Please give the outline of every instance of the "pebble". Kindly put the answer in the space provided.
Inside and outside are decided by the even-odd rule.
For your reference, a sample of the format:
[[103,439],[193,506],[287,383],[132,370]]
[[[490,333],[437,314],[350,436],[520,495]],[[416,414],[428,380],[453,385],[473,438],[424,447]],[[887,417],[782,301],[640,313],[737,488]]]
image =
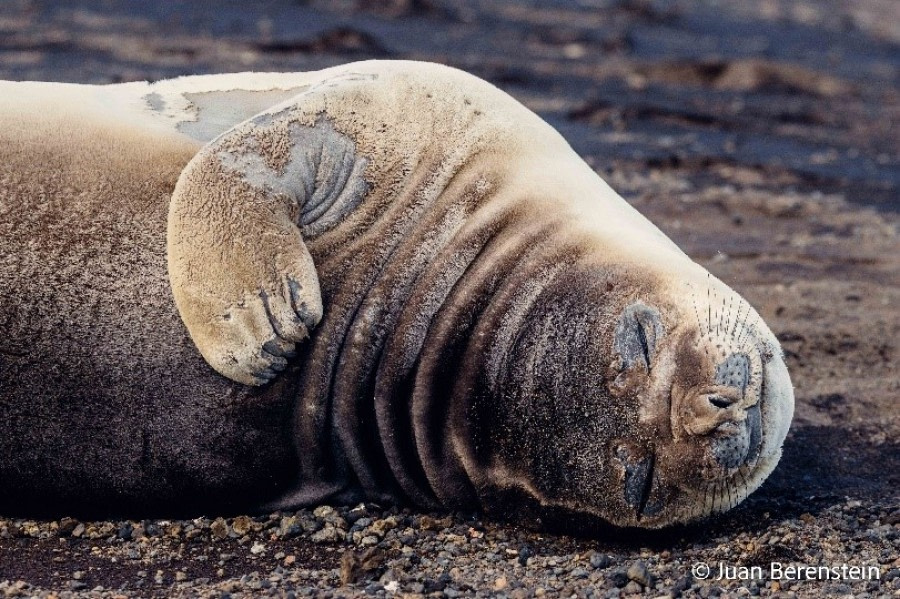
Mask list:
[[589,559],[590,565],[594,568],[599,569],[608,568],[614,561],[607,555],[595,552],[591,554]]
[[264,544],[259,542],[254,542],[250,549],[250,553],[253,555],[259,555],[265,552],[266,548]]
[[251,521],[249,517],[245,516],[240,516],[235,518],[232,523],[231,528],[234,534],[238,536],[243,536],[250,532],[251,528]]
[[211,532],[214,537],[219,539],[223,539],[227,537],[229,533],[229,528],[227,524],[224,519],[220,517],[215,519],[210,525],[209,528]]
[[639,561],[632,564],[627,571],[627,575],[629,579],[645,587],[649,587],[652,586],[652,577],[649,572],[647,566],[642,562]]

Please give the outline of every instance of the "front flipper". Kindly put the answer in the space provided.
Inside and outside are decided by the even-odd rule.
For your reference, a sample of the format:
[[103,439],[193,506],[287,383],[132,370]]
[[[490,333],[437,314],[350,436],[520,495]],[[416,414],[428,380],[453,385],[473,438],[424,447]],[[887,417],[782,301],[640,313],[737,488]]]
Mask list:
[[[323,315],[317,271],[300,233],[301,209],[308,199],[303,191],[306,182],[320,176],[315,162],[306,163],[305,169],[289,169],[292,181],[287,183],[280,154],[286,152],[290,158],[295,141],[289,131],[278,136],[278,123],[265,118],[246,122],[205,146],[182,172],[171,201],[168,222],[168,259],[170,280],[177,307],[194,342],[207,362],[219,373],[241,383],[260,386],[275,378],[295,351],[295,344],[305,339]],[[308,149],[320,153],[320,147]]]

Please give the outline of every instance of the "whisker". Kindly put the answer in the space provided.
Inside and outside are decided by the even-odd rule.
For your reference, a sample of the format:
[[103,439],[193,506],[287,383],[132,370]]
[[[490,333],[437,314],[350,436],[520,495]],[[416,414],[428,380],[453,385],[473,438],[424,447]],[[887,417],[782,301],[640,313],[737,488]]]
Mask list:
[[732,310],[734,299],[732,296],[729,300],[728,307],[726,311],[726,320],[724,328],[726,332],[729,330],[729,326],[731,321]]
[[728,505],[726,509],[730,509],[735,506],[734,498],[732,495],[732,485],[728,484],[726,484],[725,488],[727,489],[728,497]]
[[745,302],[741,301],[738,306],[738,310],[730,336],[733,341],[737,341],[735,336],[737,329],[738,325],[741,319],[741,310],[743,309]]
[[726,299],[724,298],[722,299],[721,308],[717,324],[717,336],[721,337],[721,332],[720,327],[724,326],[725,320],[727,317]]
[[[748,335],[753,331],[755,338],[755,332],[754,328],[752,324],[747,322],[745,317],[745,322],[743,328],[743,332],[739,343],[743,344],[749,339]],[[749,309],[747,316],[749,317],[750,314]],[[758,313],[756,316],[757,320],[759,318]]]
[[703,492],[703,498],[702,503],[698,504],[698,510],[701,516],[705,516],[708,515],[707,505],[707,499],[709,491],[709,485],[704,483]]
[[[697,322],[698,333],[702,332],[702,326],[700,317],[699,312],[699,308],[697,304],[696,295],[692,293],[691,297]],[[696,343],[699,346],[701,340],[701,336],[699,334]]]
[[747,471],[745,470],[746,466],[740,469],[738,473],[742,481],[745,494],[749,494],[749,482],[746,477]]
[[747,332],[748,326],[747,320],[751,312],[752,308],[749,304],[745,302],[747,306],[747,310],[744,314],[743,318],[741,322],[740,334],[737,342],[739,346],[742,346],[744,338]]

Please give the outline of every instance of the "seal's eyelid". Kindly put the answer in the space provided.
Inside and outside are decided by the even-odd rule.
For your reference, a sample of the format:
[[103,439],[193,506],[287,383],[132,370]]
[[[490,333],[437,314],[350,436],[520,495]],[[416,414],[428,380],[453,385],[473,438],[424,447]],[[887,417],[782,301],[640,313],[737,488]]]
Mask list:
[[634,317],[637,331],[637,339],[639,343],[642,355],[649,371],[656,354],[657,346],[663,335],[663,329],[660,320],[659,312],[655,308],[648,306],[643,306],[642,309],[636,310]]
[[[648,370],[650,370],[655,347],[651,347],[652,341],[648,341],[648,332],[642,318],[639,315],[636,319],[638,339],[641,347],[643,357]],[[651,329],[651,335],[653,332],[651,327]]]
[[657,346],[664,333],[659,313],[657,309],[639,302],[635,302],[627,307],[623,312],[615,333],[614,349],[621,358],[625,368],[629,368],[643,361],[648,373],[655,357]]

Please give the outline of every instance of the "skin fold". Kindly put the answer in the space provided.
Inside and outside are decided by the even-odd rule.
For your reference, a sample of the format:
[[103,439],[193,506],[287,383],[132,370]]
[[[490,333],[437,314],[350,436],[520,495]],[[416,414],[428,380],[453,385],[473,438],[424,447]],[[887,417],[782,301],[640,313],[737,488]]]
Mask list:
[[731,508],[756,488],[777,464],[793,409],[793,391],[777,341],[749,304],[691,260],[605,184],[548,124],[492,85],[459,71],[427,63],[371,60],[313,73],[214,76],[104,87],[0,83],[0,285],[0,418],[9,433],[0,437],[0,508],[57,511],[63,506],[122,513],[274,508],[365,499],[431,508],[477,509],[509,519],[551,511],[628,526],[660,527]]

